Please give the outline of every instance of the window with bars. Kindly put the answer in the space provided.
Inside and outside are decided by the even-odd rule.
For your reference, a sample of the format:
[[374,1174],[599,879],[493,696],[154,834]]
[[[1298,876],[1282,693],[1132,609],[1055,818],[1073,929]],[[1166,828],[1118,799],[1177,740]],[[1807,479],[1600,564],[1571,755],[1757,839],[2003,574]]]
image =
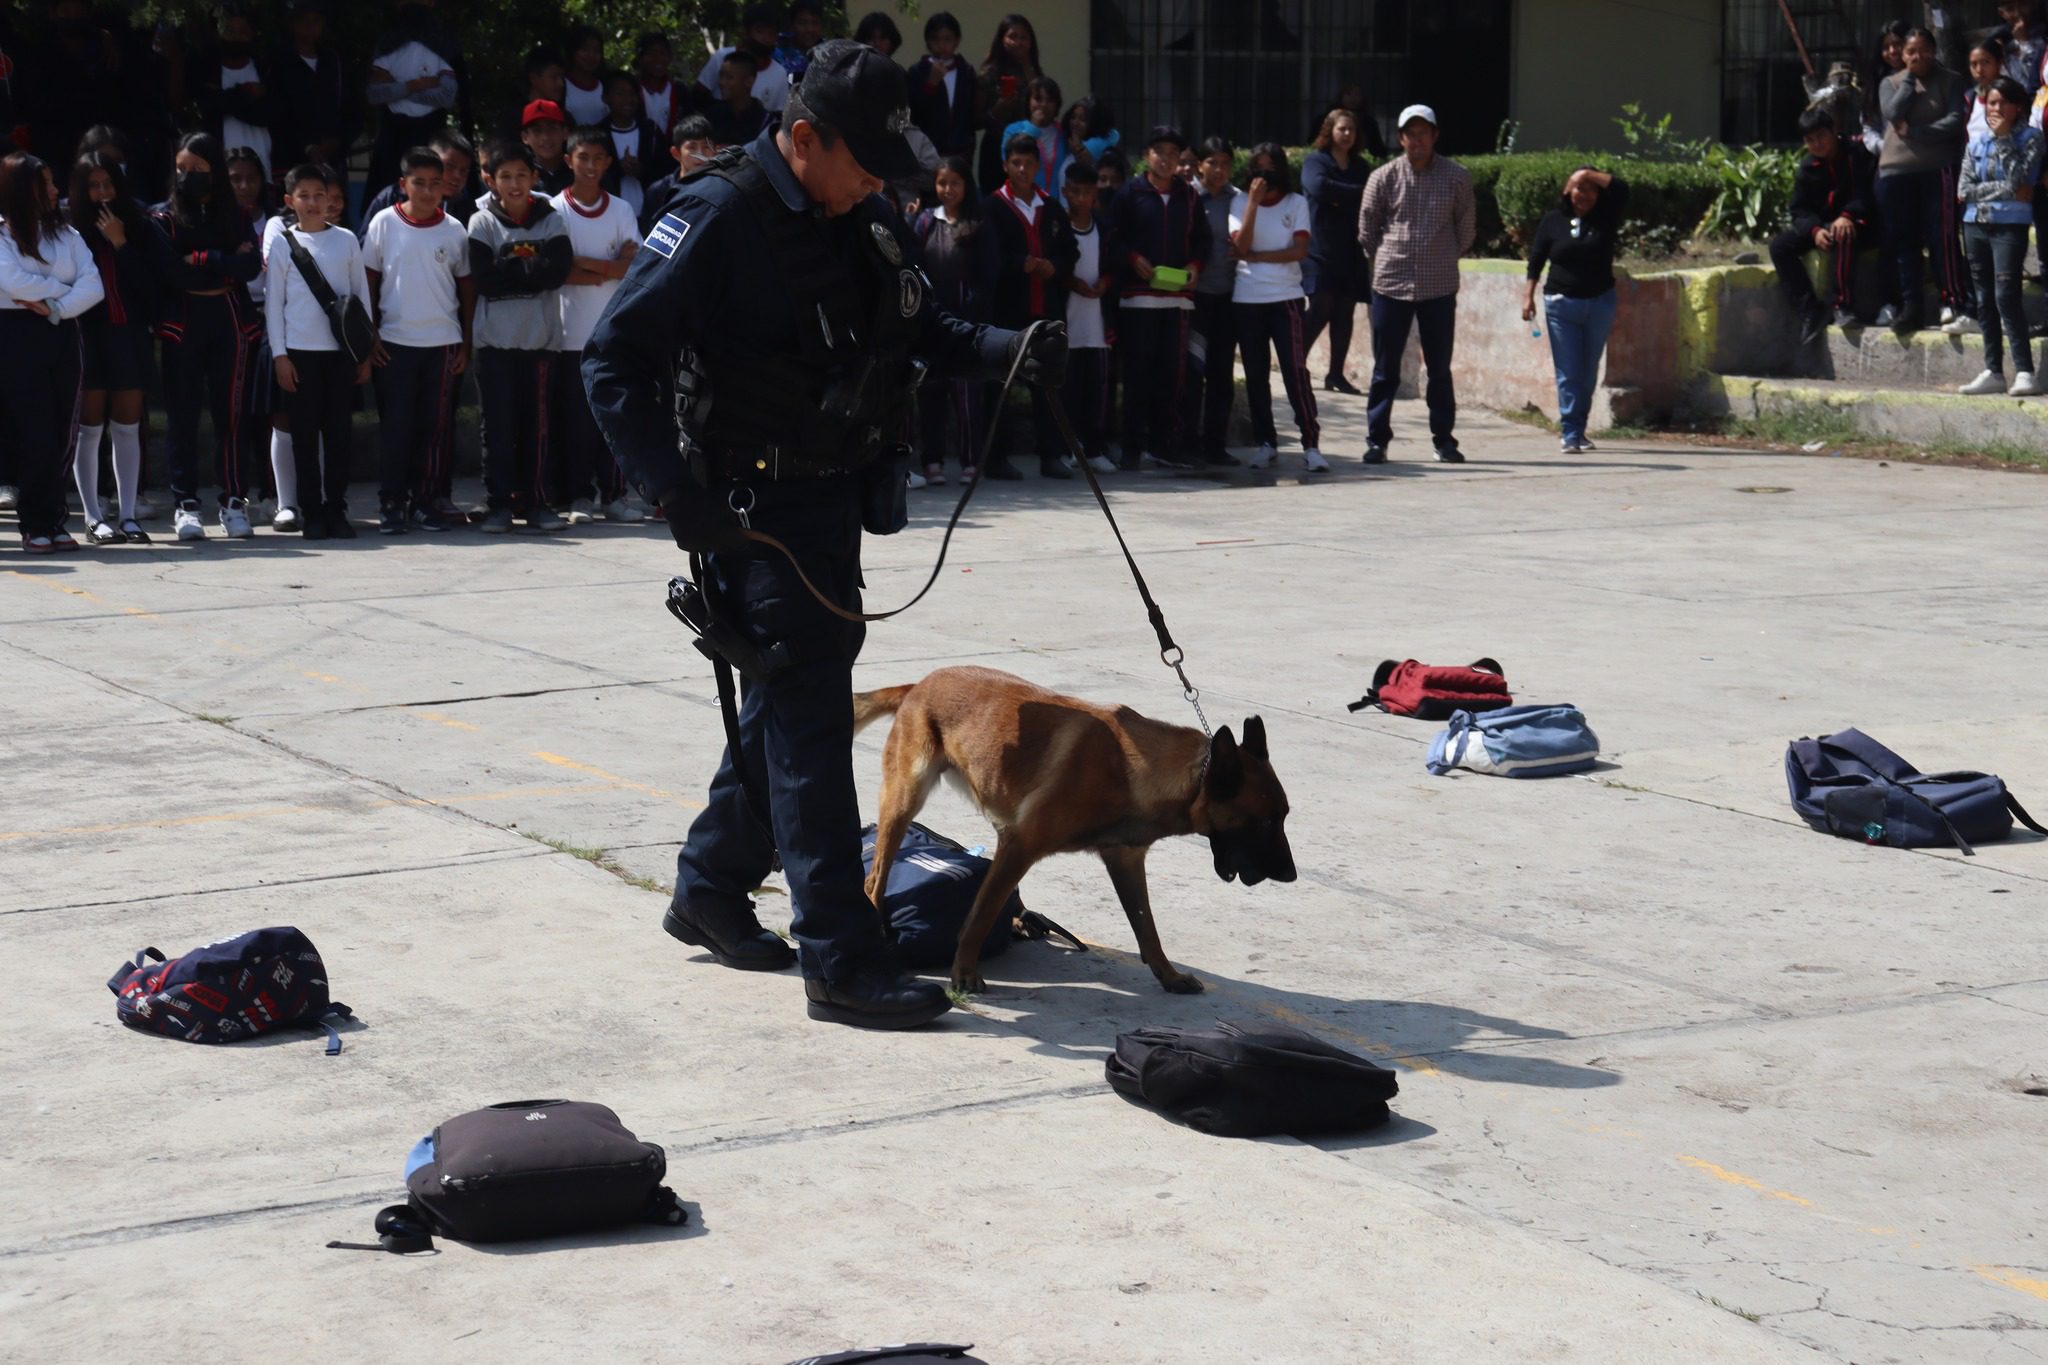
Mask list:
[[1091,0],[1092,89],[1111,106],[1127,140],[1158,123],[1175,123],[1192,139],[1219,134],[1240,145],[1269,139],[1292,145],[1306,143],[1348,87],[1388,143],[1400,108],[1414,101],[1438,106],[1446,151],[1490,151],[1501,122],[1508,116],[1512,0]]

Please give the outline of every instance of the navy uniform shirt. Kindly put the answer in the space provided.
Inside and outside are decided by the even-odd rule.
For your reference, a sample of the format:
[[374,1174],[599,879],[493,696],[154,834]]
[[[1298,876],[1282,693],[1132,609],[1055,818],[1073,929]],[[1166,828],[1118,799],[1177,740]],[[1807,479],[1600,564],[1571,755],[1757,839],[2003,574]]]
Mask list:
[[[630,483],[659,500],[691,481],[677,448],[674,412],[667,397],[679,348],[689,346],[708,353],[737,338],[758,353],[794,352],[799,346],[795,314],[768,248],[754,229],[737,190],[719,176],[705,175],[687,184],[660,212],[584,349],[582,373],[594,416]],[[915,353],[929,364],[931,378],[999,376],[1006,370],[1012,332],[968,323],[939,310],[926,289],[917,319],[920,340]],[[769,131],[748,146],[792,213],[815,210]],[[915,259],[911,238],[899,231],[906,261]],[[850,216],[830,222],[851,231],[857,228]]]

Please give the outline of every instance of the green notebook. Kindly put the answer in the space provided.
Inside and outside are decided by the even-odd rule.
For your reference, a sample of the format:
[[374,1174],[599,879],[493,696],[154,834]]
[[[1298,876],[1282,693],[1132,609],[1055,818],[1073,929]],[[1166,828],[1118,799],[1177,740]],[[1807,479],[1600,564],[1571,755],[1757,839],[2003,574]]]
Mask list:
[[1183,268],[1161,266],[1155,267],[1151,282],[1154,287],[1169,290],[1179,290],[1187,287],[1192,278],[1190,272]]

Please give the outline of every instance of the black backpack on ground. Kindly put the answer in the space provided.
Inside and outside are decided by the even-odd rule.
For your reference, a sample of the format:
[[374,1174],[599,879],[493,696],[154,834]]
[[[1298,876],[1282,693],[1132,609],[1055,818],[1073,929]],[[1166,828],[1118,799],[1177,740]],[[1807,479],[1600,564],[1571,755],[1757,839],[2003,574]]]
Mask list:
[[[472,1243],[520,1240],[617,1227],[638,1222],[678,1226],[687,1215],[674,1193],[662,1184],[667,1166],[663,1147],[638,1139],[607,1106],[593,1103],[555,1099],[506,1102],[443,1121],[415,1152],[424,1158],[406,1172],[409,1202],[379,1211],[376,1226],[382,1249],[399,1252],[431,1249],[432,1234]],[[347,1250],[358,1244],[329,1243]]]
[[869,1362],[888,1362],[892,1365],[987,1365],[978,1357],[966,1355],[973,1346],[938,1343],[912,1343],[852,1350],[817,1356],[807,1356],[789,1365],[865,1365]]
[[1104,1067],[1108,1081],[1120,1093],[1181,1120],[1199,1131],[1224,1136],[1323,1135],[1363,1131],[1385,1124],[1391,1116],[1386,1101],[1398,1094],[1397,1074],[1305,1032],[1279,1024],[1220,1021],[1213,1029],[1142,1028],[1121,1034]]

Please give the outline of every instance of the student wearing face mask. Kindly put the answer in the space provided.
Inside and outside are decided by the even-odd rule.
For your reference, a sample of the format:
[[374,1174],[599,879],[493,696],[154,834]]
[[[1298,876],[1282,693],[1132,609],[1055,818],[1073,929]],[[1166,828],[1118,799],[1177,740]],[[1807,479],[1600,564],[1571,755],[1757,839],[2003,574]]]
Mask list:
[[170,241],[175,275],[159,325],[168,431],[168,461],[172,493],[177,502],[173,527],[181,542],[205,539],[200,493],[205,481],[197,434],[202,407],[210,411],[215,442],[219,524],[223,535],[238,539],[252,534],[246,502],[250,487],[244,460],[243,418],[236,398],[247,389],[253,342],[263,326],[247,292],[262,264],[253,227],[227,187],[225,152],[211,134],[195,133],[182,138],[175,160],[174,192],[171,201],[151,213]]

